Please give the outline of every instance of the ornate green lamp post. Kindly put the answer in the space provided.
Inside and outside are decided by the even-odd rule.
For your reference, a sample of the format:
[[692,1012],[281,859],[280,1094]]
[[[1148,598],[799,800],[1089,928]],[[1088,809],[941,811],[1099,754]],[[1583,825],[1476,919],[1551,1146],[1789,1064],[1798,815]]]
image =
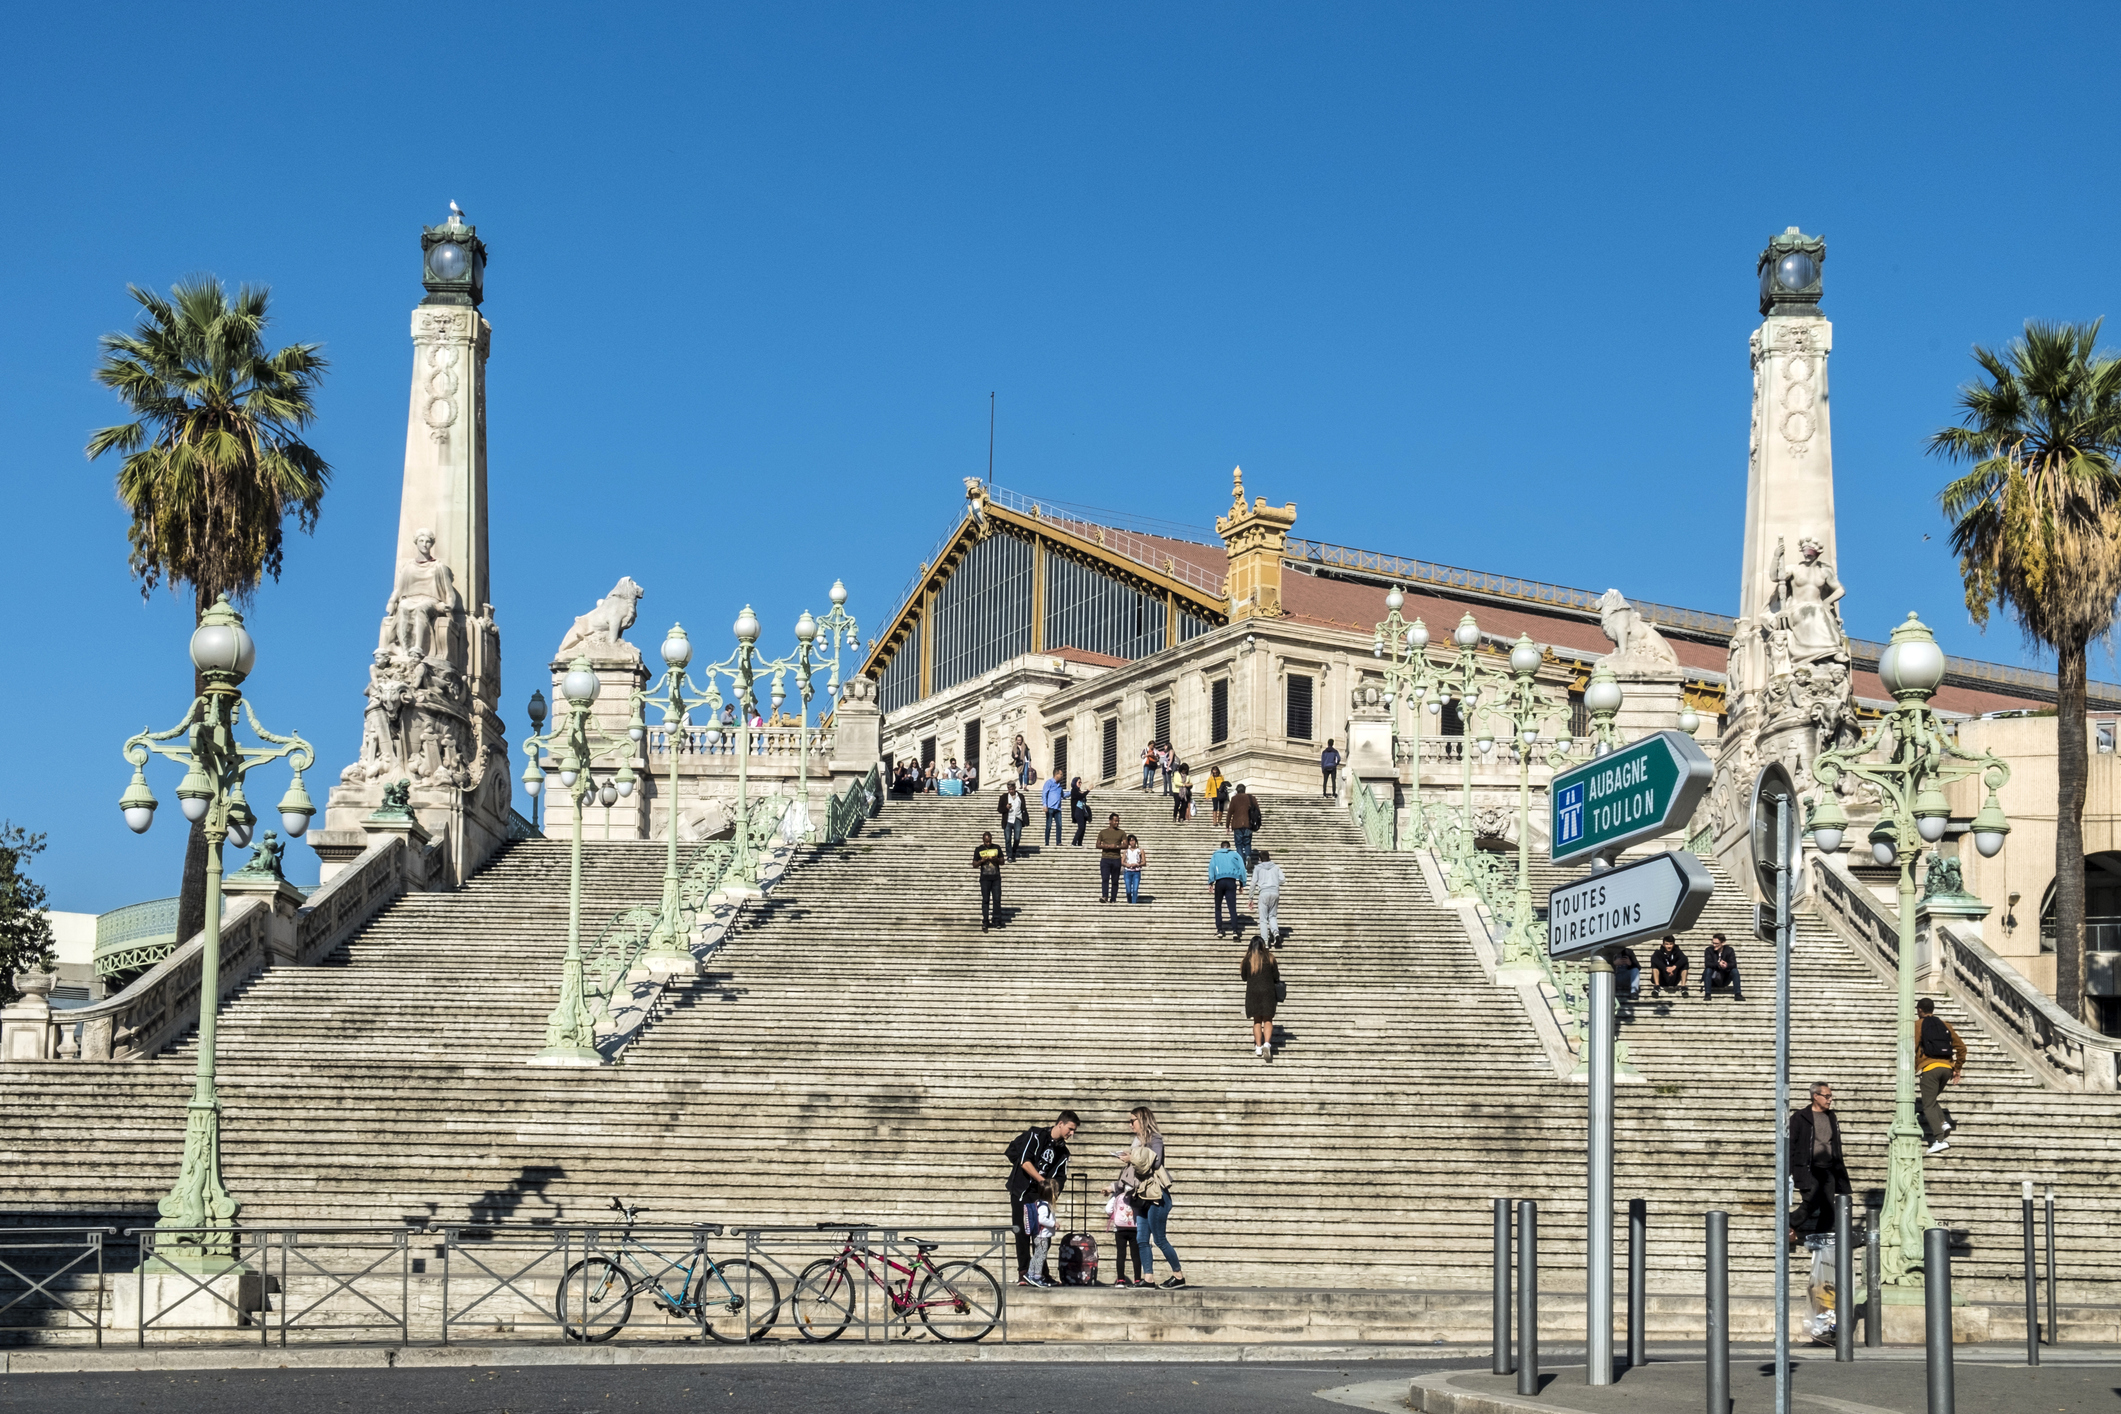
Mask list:
[[[234,1265],[233,1219],[239,1207],[220,1177],[220,1114],[216,1086],[216,1025],[218,1012],[224,842],[246,848],[257,820],[243,794],[246,776],[257,766],[286,756],[293,770],[292,782],[276,808],[289,837],[302,837],[315,808],[302,783],[302,772],[314,765],[314,750],[300,735],[279,736],[264,729],[239,689],[254,665],[255,645],[225,593],[207,610],[191,638],[190,656],[205,686],[181,722],[162,733],[141,730],[122,749],[134,775],[119,804],[130,829],[144,833],[152,824],[157,803],[146,781],[145,768],[152,755],[161,755],[187,768],[176,793],[185,819],[202,825],[207,843],[206,897],[195,1088],[188,1109],[183,1165],[174,1187],[159,1201],[157,1228],[171,1231],[172,1244],[157,1247],[157,1260],[204,1275]],[[246,748],[235,737],[239,703],[253,733],[271,745]]]
[[1916,964],[1914,864],[1925,846],[1943,839],[1950,810],[1942,786],[1980,773],[1989,795],[1971,825],[1975,848],[1985,858],[1999,853],[2010,827],[1996,793],[2011,775],[2008,763],[1993,754],[1964,752],[1927,704],[1945,672],[1945,658],[1930,632],[1911,612],[1881,656],[1878,677],[1897,702],[1893,710],[1855,745],[1821,751],[1812,768],[1823,793],[1808,822],[1816,845],[1827,854],[1839,849],[1849,821],[1834,792],[1844,773],[1875,788],[1883,806],[1869,841],[1874,859],[1881,865],[1899,864],[1898,989],[1895,1115],[1890,1135],[1888,1180],[1880,1234],[1883,1286],[1920,1287],[1924,1234],[1932,1224],[1926,1200],[1922,1142],[1917,1118],[1914,1045]]
[[[1530,938],[1534,915],[1529,879],[1529,774],[1533,757],[1541,744],[1540,725],[1558,716],[1566,723],[1568,704],[1536,681],[1535,675],[1545,655],[1527,636],[1522,634],[1509,655],[1511,674],[1495,699],[1476,705],[1478,750],[1485,756],[1494,749],[1496,723],[1506,726],[1519,764],[1518,867],[1512,922],[1500,965],[1513,968],[1537,968]],[[1566,733],[1547,744],[1561,756],[1566,756],[1572,744]]]
[[[556,717],[549,733],[529,735],[522,746],[529,758],[522,779],[526,791],[536,798],[546,780],[540,759],[547,753],[572,803],[568,934],[560,998],[548,1021],[546,1044],[529,1062],[541,1065],[597,1066],[606,1063],[595,1047],[594,1014],[587,1003],[580,935],[582,817],[592,799],[608,806],[631,793],[635,783],[630,761],[636,745],[630,735],[612,736],[593,724],[591,715],[601,684],[587,657],[571,660],[559,689],[564,698],[565,717]],[[596,760],[613,757],[620,758],[618,771],[599,785],[591,771]]]
[[628,735],[637,742],[645,738],[644,707],[653,706],[659,710],[669,759],[668,818],[666,829],[666,863],[659,918],[641,962],[665,970],[692,968],[695,960],[682,941],[683,911],[680,904],[678,864],[680,755],[689,749],[689,712],[703,704],[718,711],[719,697],[694,685],[685,670],[692,656],[692,645],[682,626],[675,623],[660,648],[666,671],[655,685],[633,692]]
[[1405,594],[1396,584],[1386,595],[1387,618],[1376,626],[1372,657],[1391,657],[1382,670],[1385,686],[1384,704],[1397,724],[1396,702],[1404,698],[1412,719],[1410,754],[1413,762],[1413,788],[1409,796],[1408,827],[1400,839],[1401,849],[1419,849],[1428,843],[1429,829],[1421,794],[1421,738],[1424,712],[1441,713],[1440,694],[1446,674],[1429,660],[1426,649],[1431,637],[1425,624],[1418,618],[1410,623],[1401,615]]
[[1446,885],[1456,894],[1472,889],[1476,832],[1471,803],[1473,756],[1473,719],[1481,701],[1508,680],[1494,669],[1481,663],[1476,651],[1481,634],[1473,615],[1467,612],[1451,634],[1458,655],[1447,668],[1440,671],[1440,683],[1428,709],[1439,717],[1445,707],[1457,702],[1461,727],[1461,792],[1457,818],[1439,826],[1431,821],[1430,836],[1440,843],[1446,867]]

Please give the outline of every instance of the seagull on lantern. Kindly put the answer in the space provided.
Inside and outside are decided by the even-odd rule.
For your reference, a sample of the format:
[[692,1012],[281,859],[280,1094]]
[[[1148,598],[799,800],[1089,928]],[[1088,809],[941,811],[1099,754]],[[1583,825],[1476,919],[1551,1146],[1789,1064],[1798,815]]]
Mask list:
[[466,225],[465,216],[456,202],[452,199],[449,203],[451,215],[449,225]]

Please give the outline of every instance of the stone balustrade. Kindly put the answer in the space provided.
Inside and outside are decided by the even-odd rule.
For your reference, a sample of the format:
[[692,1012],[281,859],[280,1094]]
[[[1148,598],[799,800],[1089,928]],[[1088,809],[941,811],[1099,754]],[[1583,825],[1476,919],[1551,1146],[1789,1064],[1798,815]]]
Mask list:
[[[2004,959],[1967,931],[1933,923],[1927,930],[1929,945],[1917,965],[1971,1011],[2051,1089],[2115,1092],[2121,1075],[2121,1038],[2105,1036],[2072,1018]],[[1852,875],[1840,857],[1814,855],[1809,871],[1820,913],[1847,939],[1890,971],[1898,967],[1898,916]]]
[[[260,972],[274,965],[315,966],[392,900],[426,884],[427,855],[400,836],[383,837],[306,899],[278,879],[261,889],[246,890],[238,875],[230,874],[222,921],[219,976],[220,1001],[224,1002]],[[205,936],[202,931],[114,996],[87,1007],[50,1013],[34,1024],[10,1007],[5,1055],[10,1059],[121,1060],[150,1058],[182,1039],[198,1022]],[[27,1023],[39,1027],[34,1046],[22,1037]]]
[[[750,748],[754,763],[763,758],[793,763],[801,750],[806,733],[809,739],[809,750],[814,760],[830,761],[833,753],[835,732],[829,727],[765,726],[750,729]],[[701,764],[710,768],[726,763],[726,769],[733,774],[740,733],[736,728],[688,727],[680,755],[703,758]],[[667,772],[671,733],[665,728],[648,727],[645,743],[652,770]],[[652,764],[660,758],[661,766]]]

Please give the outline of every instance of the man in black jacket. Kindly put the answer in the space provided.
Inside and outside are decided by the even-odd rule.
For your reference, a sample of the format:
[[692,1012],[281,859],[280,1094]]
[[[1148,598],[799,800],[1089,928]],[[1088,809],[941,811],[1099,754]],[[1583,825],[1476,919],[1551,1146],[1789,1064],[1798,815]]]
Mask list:
[[1659,947],[1653,951],[1651,959],[1653,998],[1669,988],[1684,996],[1688,961],[1673,935],[1664,935]]
[[1791,1176],[1804,1200],[1791,1219],[1792,1238],[1834,1230],[1834,1197],[1853,1193],[1844,1158],[1838,1119],[1832,1112],[1832,1086],[1821,1080],[1811,1086],[1809,1107],[1793,1111],[1789,1117],[1789,1159]]
[[1043,1274],[1045,1243],[1039,1243],[1040,1271],[1032,1271],[1032,1234],[1037,1231],[1041,1237],[1050,1236],[1052,1199],[1065,1185],[1070,1152],[1067,1142],[1080,1124],[1075,1111],[1063,1109],[1051,1126],[1032,1126],[1015,1138],[1004,1151],[1011,1165],[1008,1182],[1016,1241],[1019,1285],[1045,1286],[1053,1283]]

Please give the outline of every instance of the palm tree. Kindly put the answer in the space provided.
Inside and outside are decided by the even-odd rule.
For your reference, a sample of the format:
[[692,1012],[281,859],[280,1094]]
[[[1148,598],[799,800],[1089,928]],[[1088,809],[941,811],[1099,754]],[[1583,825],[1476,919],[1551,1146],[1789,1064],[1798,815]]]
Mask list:
[[[218,279],[203,275],[175,285],[168,299],[131,285],[127,291],[146,311],[132,333],[104,335],[95,380],[115,390],[135,420],[95,431],[85,447],[90,460],[120,452],[117,495],[131,515],[129,565],[146,595],[159,583],[190,586],[199,615],[222,593],[246,602],[267,573],[277,580],[282,567],[283,521],[292,514],[304,532],[313,531],[331,467],[299,434],[316,416],[312,397],[328,364],[315,344],[295,344],[267,353],[263,341],[269,291],[243,285],[232,302]],[[192,826],[177,923],[180,940],[204,927],[204,830]]]
[[2003,605],[2029,638],[2053,649],[2057,659],[2058,788],[2055,896],[2058,1004],[2074,1018],[2083,1015],[2085,897],[2082,826],[2088,769],[2086,676],[2088,646],[2114,626],[2121,574],[2121,360],[2094,351],[2101,322],[2079,325],[2027,322],[2024,335],[2000,353],[1976,346],[1973,355],[1984,376],[1960,390],[1961,423],[1931,436],[1928,451],[1971,467],[1941,492],[1972,616],[1985,627],[1992,607]]

